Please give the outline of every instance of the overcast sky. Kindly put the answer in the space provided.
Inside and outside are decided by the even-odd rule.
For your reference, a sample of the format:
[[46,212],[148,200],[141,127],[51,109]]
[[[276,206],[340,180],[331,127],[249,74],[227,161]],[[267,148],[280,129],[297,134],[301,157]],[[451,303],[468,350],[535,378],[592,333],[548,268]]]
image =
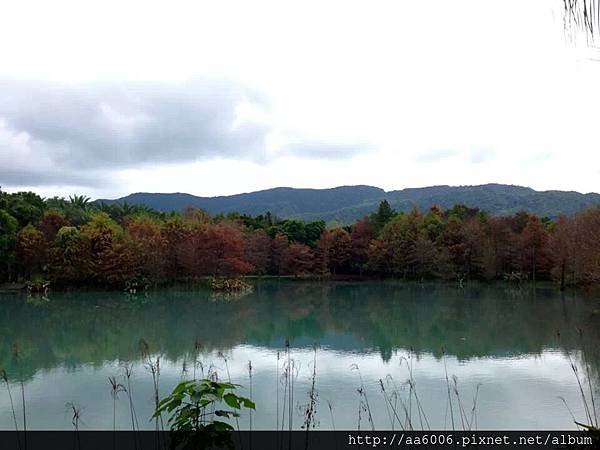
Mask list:
[[510,183],[540,188],[600,192],[600,62],[589,48],[568,42],[562,30],[561,0],[531,0],[351,1],[253,2],[49,1],[8,1],[0,3],[0,185],[7,191],[30,189],[46,196],[82,193],[95,197],[116,197],[139,191],[192,193],[198,195],[233,194],[278,186],[311,187],[369,184],[388,190],[440,184]]

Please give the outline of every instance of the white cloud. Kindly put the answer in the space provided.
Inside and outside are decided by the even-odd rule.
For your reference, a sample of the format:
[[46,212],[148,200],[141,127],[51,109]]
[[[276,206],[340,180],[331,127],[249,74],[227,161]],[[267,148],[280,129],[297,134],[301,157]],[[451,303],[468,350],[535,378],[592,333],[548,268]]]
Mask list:
[[[252,87],[252,93],[237,99],[232,110],[224,103],[213,111],[229,111],[226,122],[214,122],[195,108],[184,109],[188,91],[184,89],[169,97],[177,104],[163,115],[143,107],[144,95],[114,103],[114,94],[95,97],[100,113],[92,117],[86,113],[86,103],[96,90],[62,104],[59,97],[48,107],[35,92],[19,103],[38,113],[46,107],[48,119],[61,119],[54,125],[45,120],[41,129],[7,121],[12,143],[0,145],[0,162],[16,170],[23,169],[20,185],[44,185],[47,192],[79,183],[84,193],[112,195],[142,190],[186,191],[202,195],[231,193],[278,185],[311,186],[362,183],[393,189],[411,186],[500,182],[527,185],[540,189],[599,190],[600,140],[596,133],[597,108],[600,103],[600,63],[586,59],[583,50],[571,46],[562,33],[561,1],[465,0],[421,2],[383,1],[376,4],[353,1],[287,3],[278,1],[200,3],[196,2],[75,2],[58,0],[54,2],[8,2],[0,6],[0,40],[3,44],[0,62],[0,79],[39,79],[47,86],[148,82],[157,87],[197,79],[226,80],[223,85]],[[113,151],[113,164],[104,164],[106,157],[80,160],[103,170],[93,178],[105,181],[101,187],[70,177],[83,174],[69,171],[80,146],[97,156]],[[58,177],[44,180],[26,176],[34,150],[42,163],[49,158]],[[216,139],[220,150],[210,153],[210,159],[197,158],[197,122],[207,125],[202,135]],[[129,143],[145,129],[139,148],[146,147],[144,154],[134,151]],[[57,135],[77,140],[78,147],[65,147],[62,140],[48,138]],[[17,188],[14,175],[1,174],[0,183]],[[12,146],[21,132],[29,136],[29,146]],[[139,157],[146,163],[140,167],[130,166]],[[338,158],[344,148],[350,150],[350,157]],[[181,139],[187,144],[177,148],[176,140]],[[208,91],[224,92],[207,84]],[[233,131],[235,138],[222,138]]]

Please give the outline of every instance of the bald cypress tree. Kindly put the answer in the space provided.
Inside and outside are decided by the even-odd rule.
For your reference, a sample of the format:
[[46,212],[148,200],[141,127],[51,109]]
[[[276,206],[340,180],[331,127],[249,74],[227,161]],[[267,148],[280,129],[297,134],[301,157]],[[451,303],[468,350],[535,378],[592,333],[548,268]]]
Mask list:
[[381,231],[387,222],[397,215],[396,211],[394,210],[386,199],[380,202],[378,209],[376,213],[372,214],[371,219],[373,223],[373,228],[377,234]]

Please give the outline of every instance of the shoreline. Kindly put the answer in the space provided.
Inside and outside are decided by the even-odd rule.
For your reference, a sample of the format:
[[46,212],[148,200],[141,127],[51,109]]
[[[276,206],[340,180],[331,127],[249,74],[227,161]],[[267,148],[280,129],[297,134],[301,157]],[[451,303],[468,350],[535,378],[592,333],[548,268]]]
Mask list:
[[[446,286],[454,286],[460,289],[468,286],[481,285],[485,286],[502,285],[515,288],[531,287],[552,288],[559,292],[591,292],[596,296],[600,296],[600,285],[596,284],[569,286],[561,291],[560,284],[553,280],[541,280],[537,281],[525,280],[517,282],[509,280],[484,280],[476,279],[465,281],[434,279],[420,280],[389,277],[358,275],[334,275],[324,276],[307,275],[303,276],[285,275],[278,276],[274,275],[246,275],[237,277],[220,277],[216,279],[233,279],[251,283],[256,281],[261,282],[270,282],[282,281],[295,283],[316,282],[325,284],[346,283],[371,283],[375,282],[388,283],[395,282],[400,284],[429,286],[433,285]],[[168,288],[179,287],[194,289],[195,288],[203,288],[219,292],[227,292],[219,289],[211,289],[209,282],[215,277],[204,276],[189,280],[168,280],[149,284],[145,287],[141,287],[131,294],[155,291]],[[89,291],[128,292],[128,288],[107,285],[84,284],[80,285],[60,285],[56,286],[50,285],[48,292],[84,292]],[[0,284],[0,294],[15,294],[27,292],[27,284],[21,282]],[[42,294],[44,293],[32,290],[31,294]]]

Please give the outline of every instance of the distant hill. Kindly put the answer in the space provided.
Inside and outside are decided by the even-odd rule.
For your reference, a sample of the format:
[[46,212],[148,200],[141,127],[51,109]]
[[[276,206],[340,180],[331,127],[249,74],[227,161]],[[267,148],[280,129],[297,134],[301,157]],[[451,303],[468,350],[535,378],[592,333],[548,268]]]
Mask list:
[[328,189],[299,189],[284,187],[228,196],[210,197],[200,197],[183,193],[136,193],[114,200],[99,199],[95,201],[105,203],[126,202],[130,204],[142,204],[161,211],[181,210],[186,207],[191,206],[203,209],[211,214],[238,212],[253,215],[257,215],[269,211],[276,216],[284,218],[297,218],[305,220],[324,220],[328,222],[350,223],[374,211],[382,199],[387,199],[396,210],[406,211],[415,207],[425,211],[435,204],[447,209],[456,204],[463,204],[470,207],[476,207],[495,215],[505,215],[523,210],[540,215],[554,218],[562,214],[571,214],[600,204],[600,194],[594,193],[586,194],[570,191],[536,191],[530,188],[518,186],[497,184],[487,184],[476,186],[437,186],[421,188],[411,188],[387,192],[379,188],[368,186],[345,186]]

